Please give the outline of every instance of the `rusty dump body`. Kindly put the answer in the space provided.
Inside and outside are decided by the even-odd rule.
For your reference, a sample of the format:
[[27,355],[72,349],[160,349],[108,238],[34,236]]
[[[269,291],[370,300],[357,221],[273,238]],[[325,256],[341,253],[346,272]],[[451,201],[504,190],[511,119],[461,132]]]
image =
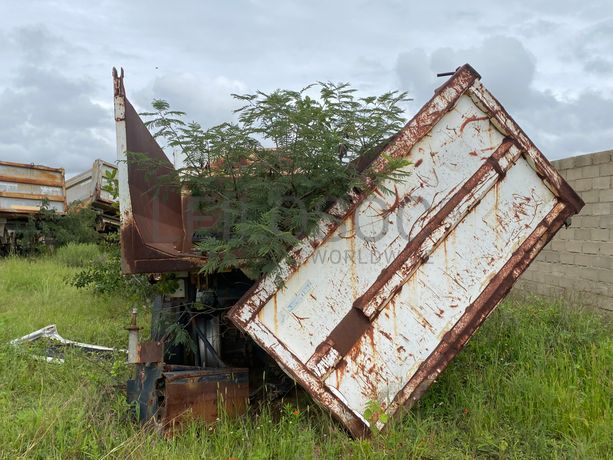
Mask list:
[[[280,264],[276,271],[248,288],[246,282],[227,299],[228,310],[219,309],[217,318],[228,319],[241,331],[245,333],[318,402],[329,410],[355,437],[367,436],[373,427],[384,429],[384,422],[363,415],[373,403],[391,417],[417,400],[463,347],[543,247],[573,214],[579,213],[584,204],[481,82],[479,74],[467,64],[459,68],[370,164],[370,168],[381,169],[389,156],[409,158],[408,177],[401,182],[387,181],[361,193],[355,193],[349,205],[335,204],[327,211],[337,219],[324,221],[290,253],[295,263]],[[169,201],[153,206],[147,191],[153,188],[155,177],[146,182],[126,165],[120,179],[122,210],[122,242],[124,266],[128,272],[189,271],[193,285],[201,258],[191,250],[191,228],[186,227],[187,199],[177,188],[168,191]],[[172,167],[125,98],[121,77],[115,79],[117,128],[127,134],[127,141],[118,133],[120,159],[132,150],[162,160],[159,172],[167,174]]]
[[64,173],[63,169],[47,167],[47,166],[0,161],[0,252],[4,252],[8,248],[14,248],[16,243],[16,235],[20,226],[27,220],[29,215],[38,213],[46,201],[46,208],[62,214],[66,211],[66,195]]
[[99,230],[103,231],[119,227],[119,220],[116,205],[116,200],[111,193],[106,188],[109,184],[108,174],[112,174],[118,169],[115,165],[97,158],[93,163],[92,168],[73,177],[66,181],[66,199],[69,204],[78,203],[88,206],[97,211],[99,215],[97,224]]
[[40,210],[44,200],[47,200],[49,208],[61,213],[66,211],[66,198],[64,174],[64,169],[46,167],[47,166],[0,161],[0,215],[26,215],[34,213]]

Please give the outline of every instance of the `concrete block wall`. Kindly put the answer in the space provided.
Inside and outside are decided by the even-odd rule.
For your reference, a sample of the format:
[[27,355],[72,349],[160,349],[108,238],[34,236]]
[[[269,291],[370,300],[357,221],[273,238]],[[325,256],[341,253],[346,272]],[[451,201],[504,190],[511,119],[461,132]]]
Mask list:
[[580,214],[573,217],[571,226],[560,231],[541,253],[519,280],[516,289],[547,296],[562,297],[574,302],[613,311],[613,150],[552,161],[553,165],[587,203]]

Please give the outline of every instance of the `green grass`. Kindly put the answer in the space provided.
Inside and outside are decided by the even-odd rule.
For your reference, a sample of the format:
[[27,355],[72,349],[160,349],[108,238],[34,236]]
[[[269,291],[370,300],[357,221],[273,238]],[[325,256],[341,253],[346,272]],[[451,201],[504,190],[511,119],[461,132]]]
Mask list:
[[93,249],[71,248],[70,254],[35,260],[11,258],[0,261],[0,458],[203,458],[222,459],[399,458],[613,458],[613,336],[610,318],[538,298],[512,299],[503,303],[412,411],[394,420],[392,429],[368,441],[351,440],[325,412],[298,395],[255,414],[234,421],[222,419],[214,428],[194,423],[173,439],[165,439],[131,422],[122,389],[128,372],[121,356],[105,360],[91,358],[77,351],[67,353],[65,364],[52,364],[33,359],[31,350],[6,345],[9,340],[54,322],[65,338],[118,347],[126,347],[130,305],[119,297],[98,297],[70,286],[64,281],[78,270],[77,252],[93,258]]

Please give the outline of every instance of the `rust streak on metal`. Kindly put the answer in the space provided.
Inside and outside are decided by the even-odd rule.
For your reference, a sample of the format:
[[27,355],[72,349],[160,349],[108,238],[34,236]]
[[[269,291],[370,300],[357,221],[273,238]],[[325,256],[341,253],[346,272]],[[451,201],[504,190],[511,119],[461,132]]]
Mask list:
[[466,118],[460,127],[460,132],[463,132],[467,125],[478,121],[483,121],[488,120],[489,122],[489,117],[487,116],[478,117],[476,116],[473,116]]
[[64,202],[66,198],[62,195],[36,194],[15,192],[10,192],[0,191],[0,197],[13,198],[25,199],[34,200],[45,200],[57,202]]
[[4,175],[0,175],[0,182],[12,182],[29,184],[36,185],[40,185],[52,187],[62,187],[64,183],[59,177],[53,176],[49,179],[45,178],[32,177],[18,176]]
[[[381,290],[383,286],[389,282],[394,274],[399,271],[408,259],[413,255],[419,253],[419,249],[430,236],[436,228],[440,227],[445,219],[459,204],[466,196],[470,194],[486,174],[493,169],[493,162],[498,163],[498,160],[506,154],[514,143],[508,140],[501,144],[498,148],[492,155],[491,160],[483,164],[444,205],[420,231],[411,239],[400,253],[380,274],[372,285],[359,297],[354,301],[354,308],[364,310],[365,308]],[[414,262],[413,266],[409,271],[411,272],[424,261],[422,258],[417,258]]]
[[479,81],[476,81],[472,88],[468,92],[469,96],[493,119],[498,123],[502,130],[515,139],[519,146],[526,151],[540,177],[545,179],[547,183],[555,194],[573,207],[576,214],[585,204],[580,197],[560,175],[546,158],[511,117],[501,104],[497,100]]
[[464,346],[473,334],[511,288],[519,276],[523,273],[530,263],[564,223],[568,217],[575,213],[573,208],[559,202],[516,251],[503,267],[490,281],[479,297],[468,307],[463,315],[450,331],[445,334],[440,343],[430,356],[421,364],[418,370],[393,400],[392,405],[398,407],[404,405],[410,405],[419,399],[436,378]]

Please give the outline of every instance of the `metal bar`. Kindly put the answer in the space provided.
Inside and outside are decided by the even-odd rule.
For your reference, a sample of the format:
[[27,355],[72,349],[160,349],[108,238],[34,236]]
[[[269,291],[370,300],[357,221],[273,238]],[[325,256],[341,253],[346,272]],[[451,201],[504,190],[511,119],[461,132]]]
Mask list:
[[64,172],[64,168],[54,168],[46,166],[33,164],[27,164],[5,161],[0,161],[0,165],[16,167],[45,171],[61,173],[63,176]]
[[576,214],[584,205],[583,200],[569,185],[563,178],[511,117],[504,108],[486,88],[478,81],[476,80],[468,92],[468,94],[480,108],[485,111],[498,126],[500,130],[513,137],[516,141],[526,152],[529,157],[534,168],[542,179],[543,179],[554,194],[562,199],[572,207]]
[[16,198],[34,200],[45,200],[57,202],[65,202],[64,196],[57,195],[35,194],[12,192],[0,191],[0,197],[11,198]]
[[61,179],[56,180],[52,180],[33,178],[25,176],[7,175],[0,175],[0,181],[6,182],[17,183],[23,183],[27,184],[49,186],[58,187],[62,187],[63,183]]

